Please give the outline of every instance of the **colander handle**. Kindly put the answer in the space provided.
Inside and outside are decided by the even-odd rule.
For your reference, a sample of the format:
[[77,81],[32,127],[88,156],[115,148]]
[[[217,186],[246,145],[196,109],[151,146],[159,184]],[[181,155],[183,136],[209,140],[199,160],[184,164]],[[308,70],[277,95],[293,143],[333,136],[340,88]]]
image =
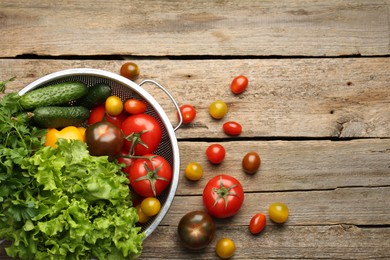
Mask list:
[[139,86],[141,86],[146,83],[150,83],[154,84],[159,87],[162,91],[164,91],[166,95],[170,98],[178,112],[179,120],[179,121],[178,125],[172,130],[176,131],[181,125],[183,121],[182,115],[180,111],[179,105],[178,104],[174,98],[169,92],[167,89],[157,82],[153,80],[145,79],[147,80],[143,80],[140,84],[139,82]]

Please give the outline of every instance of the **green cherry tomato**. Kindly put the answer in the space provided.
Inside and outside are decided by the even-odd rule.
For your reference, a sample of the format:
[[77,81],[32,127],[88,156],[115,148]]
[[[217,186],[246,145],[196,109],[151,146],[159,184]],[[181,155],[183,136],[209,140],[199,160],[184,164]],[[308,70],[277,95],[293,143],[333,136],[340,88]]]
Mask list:
[[281,224],[287,221],[289,213],[288,207],[283,203],[278,202],[274,202],[276,203],[271,204],[268,211],[269,216],[272,221],[278,224]]
[[196,181],[200,179],[201,178],[203,174],[203,170],[201,165],[199,163],[195,162],[191,162],[186,166],[185,173],[186,178],[192,181]]
[[227,104],[223,101],[221,100],[217,100],[213,102],[212,102],[209,107],[209,114],[215,119],[221,119],[224,117],[228,110]]

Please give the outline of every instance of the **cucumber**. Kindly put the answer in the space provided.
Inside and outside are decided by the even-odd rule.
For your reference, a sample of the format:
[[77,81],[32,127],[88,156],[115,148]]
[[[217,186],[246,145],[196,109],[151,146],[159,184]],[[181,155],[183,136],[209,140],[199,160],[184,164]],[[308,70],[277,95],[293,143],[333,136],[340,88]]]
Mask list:
[[60,128],[68,126],[77,126],[87,120],[90,114],[90,110],[82,106],[70,106],[66,107],[52,106],[46,107],[40,107],[36,108],[33,112],[33,116],[35,123],[42,127],[47,128]]
[[59,105],[65,104],[69,102],[80,98],[86,95],[88,91],[88,87],[84,83],[78,82],[66,82],[64,83],[60,83],[32,90],[21,96],[19,102],[23,109],[29,111],[39,107]]
[[98,83],[88,89],[88,93],[82,98],[77,101],[76,104],[79,105],[83,106],[90,109],[105,102],[105,101],[111,94],[112,93],[111,88],[109,85],[102,83]]

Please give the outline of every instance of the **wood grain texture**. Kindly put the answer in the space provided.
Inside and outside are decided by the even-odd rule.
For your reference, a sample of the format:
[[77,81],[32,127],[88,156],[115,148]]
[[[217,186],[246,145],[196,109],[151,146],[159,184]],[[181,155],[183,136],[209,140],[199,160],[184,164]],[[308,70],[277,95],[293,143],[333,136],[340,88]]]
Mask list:
[[[346,59],[310,59],[200,60],[136,60],[141,69],[141,75],[137,82],[143,79],[154,79],[164,85],[177,100],[179,104],[189,103],[194,105],[198,112],[194,122],[179,129],[176,133],[178,138],[226,138],[221,129],[223,122],[231,120],[240,122],[243,126],[242,137],[270,137],[274,138],[285,137],[334,138],[380,137],[384,138],[390,136],[390,66],[387,58],[348,58]],[[8,91],[16,91],[44,75],[64,69],[86,67],[102,69],[117,73],[125,60],[38,60],[0,59],[0,79],[6,79],[16,75],[16,81],[10,84]],[[143,87],[159,102],[170,118],[173,124],[177,125],[176,112],[169,98],[154,86],[144,85]],[[216,99],[224,100],[228,104],[229,112],[221,121],[213,120],[208,113],[208,106]],[[249,87],[245,92],[237,96],[231,93],[229,87],[232,79],[241,73],[249,77]]]
[[0,29],[2,33],[2,39],[0,43],[0,57],[13,57],[23,54],[31,54],[57,56],[64,55],[126,55],[149,56],[211,55],[254,56],[294,56],[389,55],[389,1],[382,0],[366,1],[344,1],[340,0],[320,1],[253,1],[249,0],[233,1],[165,1],[155,0],[146,2],[141,0],[129,1],[119,0],[107,1],[101,0],[95,1],[91,4],[89,0],[53,2],[49,0],[40,1],[22,0],[24,1],[2,0],[0,4]]

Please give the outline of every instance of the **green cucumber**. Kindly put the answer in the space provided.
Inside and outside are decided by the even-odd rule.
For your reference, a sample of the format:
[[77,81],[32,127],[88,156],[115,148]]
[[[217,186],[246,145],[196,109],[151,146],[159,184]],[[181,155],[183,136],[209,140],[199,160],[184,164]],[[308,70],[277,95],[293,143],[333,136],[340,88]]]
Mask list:
[[105,101],[111,94],[112,93],[111,88],[109,85],[102,83],[98,83],[88,89],[88,93],[82,98],[78,100],[76,104],[79,105],[83,106],[90,109],[96,106],[104,103]]
[[84,83],[78,82],[66,82],[64,83],[60,83],[32,90],[22,95],[19,102],[23,109],[28,111],[39,107],[59,105],[65,104],[77,99],[81,98],[86,95],[88,91],[88,87]]
[[88,119],[90,113],[89,109],[82,106],[70,106],[66,107],[52,106],[46,107],[40,107],[36,108],[33,112],[33,116],[35,123],[42,127],[47,128],[60,128],[68,126],[77,126],[81,124]]

